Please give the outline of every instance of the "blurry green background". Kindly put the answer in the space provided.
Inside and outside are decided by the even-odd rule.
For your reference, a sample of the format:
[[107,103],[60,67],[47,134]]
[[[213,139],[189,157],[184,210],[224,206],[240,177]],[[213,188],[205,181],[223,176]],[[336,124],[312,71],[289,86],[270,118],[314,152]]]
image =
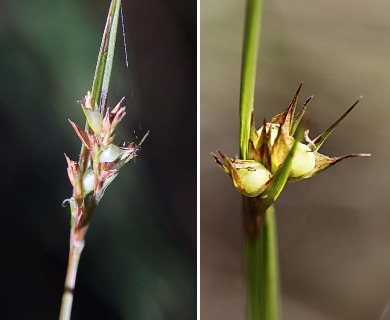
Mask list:
[[[255,102],[255,119],[258,124],[285,109],[288,105],[300,82],[304,82],[298,105],[311,95],[315,95],[304,118],[313,138],[336,120],[361,95],[365,96],[357,107],[332,134],[321,149],[323,153],[333,156],[359,152],[371,152],[372,158],[349,159],[311,179],[287,185],[276,205],[279,234],[283,320],[347,320],[390,320],[390,147],[390,40],[390,2],[382,0],[366,1],[343,1],[265,0],[263,25]],[[244,319],[245,309],[241,239],[241,198],[226,175],[216,166],[210,154],[219,149],[231,156],[238,154],[238,111],[240,68],[245,1],[229,0],[201,0],[201,7],[201,176],[201,320],[225,319],[230,320]]]
[[[123,3],[129,67],[125,66],[122,31],[118,31],[116,58],[108,104],[113,107],[124,95],[127,113],[118,130],[117,140],[139,141],[147,130],[151,131],[136,161],[127,166],[107,191],[94,217],[80,264],[72,319],[195,319],[196,311],[196,1],[128,0]],[[1,179],[1,274],[0,319],[58,319],[68,254],[69,224],[69,208],[61,208],[62,201],[71,195],[71,187],[67,179],[64,151],[73,159],[77,159],[81,144],[68,122],[68,117],[83,127],[83,114],[77,102],[91,88],[98,52],[110,1],[74,0],[67,1],[39,0],[3,0],[0,5],[0,49]]]

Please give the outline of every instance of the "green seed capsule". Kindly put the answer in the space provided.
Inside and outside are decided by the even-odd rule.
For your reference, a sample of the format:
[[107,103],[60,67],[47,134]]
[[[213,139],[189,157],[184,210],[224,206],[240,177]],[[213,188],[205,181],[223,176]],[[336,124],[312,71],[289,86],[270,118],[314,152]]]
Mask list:
[[100,163],[108,162],[112,162],[122,155],[123,151],[117,146],[113,144],[111,144],[103,150],[100,156]]
[[315,168],[315,155],[313,151],[306,145],[301,143],[298,143],[296,147],[294,156],[292,160],[291,170],[290,175],[290,177],[296,178],[301,176],[309,172]]
[[87,169],[84,174],[82,180],[82,184],[84,193],[87,194],[93,191],[94,189],[94,177],[93,170],[91,169]]
[[100,135],[100,134],[102,127],[103,118],[99,111],[92,111],[88,109],[85,109],[86,113],[87,120],[89,125],[92,129],[96,135]]

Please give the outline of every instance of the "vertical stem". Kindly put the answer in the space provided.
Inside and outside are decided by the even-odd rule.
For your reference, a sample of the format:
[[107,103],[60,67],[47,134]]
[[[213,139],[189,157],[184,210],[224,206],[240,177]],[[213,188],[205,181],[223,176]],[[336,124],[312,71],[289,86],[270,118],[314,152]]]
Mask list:
[[[67,272],[59,320],[69,320],[71,316],[73,297],[79,261],[84,245],[84,238],[94,211],[102,195],[101,191],[98,185],[98,168],[96,164],[99,164],[97,157],[98,150],[95,148],[92,155],[83,142],[81,149],[78,166],[80,171],[72,174],[78,178],[74,178],[76,185],[74,188],[72,197],[77,203],[71,206],[71,230],[69,256]],[[100,108],[105,108],[107,96],[111,75],[116,42],[116,38],[121,2],[120,0],[111,0],[111,4],[109,10],[101,44],[92,87],[93,110],[98,110],[104,113]],[[83,175],[90,164],[91,157],[95,157],[93,160],[93,165],[95,180],[95,186],[93,195],[89,202],[88,196],[84,194],[82,186],[82,179]],[[86,121],[85,130],[89,135],[94,136]],[[87,201],[89,204],[88,209],[85,208]],[[70,175],[71,183],[72,179]]]
[[256,207],[256,203],[255,199],[243,196],[244,228],[244,237],[243,241],[244,247],[244,257],[246,266],[247,314],[247,320],[257,320],[261,319],[261,311],[263,308],[262,304],[261,291],[262,283],[260,279],[261,271],[261,233],[262,219],[263,217]]
[[74,291],[78,266],[81,254],[83,250],[85,242],[84,241],[84,237],[86,230],[84,230],[81,232],[77,232],[72,228],[70,240],[70,245],[68,265],[62,302],[59,320],[70,320],[71,316],[72,307]]
[[278,245],[277,236],[276,217],[274,207],[270,206],[266,210],[264,214],[264,222],[262,228],[262,259],[263,269],[262,267],[263,274],[262,278],[264,282],[264,310],[264,319],[271,320],[275,320],[279,319],[279,296],[280,292],[279,281]]
[[258,199],[244,197],[244,253],[246,265],[247,293],[247,320],[275,320],[279,319],[279,277],[278,262],[277,239],[274,206],[264,207]]
[[[244,205],[244,254],[246,262],[247,292],[247,313],[248,320],[279,320],[279,277],[275,213],[273,205],[266,204],[260,199],[243,197]],[[263,0],[247,0],[241,75],[240,106],[240,159],[248,159],[248,144],[252,122],[257,62],[258,58],[258,49],[260,40]],[[269,197],[269,201],[273,201],[277,196]]]
[[247,0],[245,23],[244,38],[242,59],[241,74],[240,103],[240,159],[247,159],[248,147],[248,140],[250,135],[251,123],[251,119],[253,111],[254,94],[255,90],[256,70],[261,27],[263,0]]

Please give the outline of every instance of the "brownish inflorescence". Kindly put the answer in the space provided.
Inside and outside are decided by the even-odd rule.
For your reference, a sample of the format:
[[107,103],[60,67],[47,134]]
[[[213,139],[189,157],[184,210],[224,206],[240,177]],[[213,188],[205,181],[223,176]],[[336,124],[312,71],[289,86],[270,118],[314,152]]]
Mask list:
[[80,157],[79,162],[72,161],[65,155],[68,165],[67,169],[70,182],[73,188],[72,198],[67,200],[71,203],[72,215],[77,224],[83,225],[87,219],[86,200],[89,195],[92,195],[91,201],[98,203],[102,197],[107,186],[111,183],[118,173],[121,168],[130,160],[136,157],[139,148],[134,142],[127,145],[119,146],[114,143],[115,134],[113,134],[116,127],[123,118],[126,112],[121,100],[112,111],[104,107],[99,111],[96,105],[94,108],[92,101],[91,94],[89,91],[83,101],[79,101],[87,120],[87,126],[85,130],[82,129],[69,119],[69,121],[77,135],[83,143],[83,147]]

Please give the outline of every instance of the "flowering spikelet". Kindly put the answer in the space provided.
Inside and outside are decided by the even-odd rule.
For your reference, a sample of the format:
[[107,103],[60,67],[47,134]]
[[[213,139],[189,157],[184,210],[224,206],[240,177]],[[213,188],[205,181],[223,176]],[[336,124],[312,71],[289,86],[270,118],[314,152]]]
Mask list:
[[[127,162],[136,157],[139,147],[134,143],[119,146],[113,143],[115,136],[113,132],[126,113],[125,108],[122,104],[124,97],[111,112],[105,105],[102,109],[102,114],[93,106],[91,94],[89,91],[83,101],[79,102],[86,117],[88,126],[86,130],[81,129],[77,124],[69,120],[71,125],[88,152],[84,158],[80,157],[80,161],[76,162],[71,160],[65,155],[68,165],[68,176],[73,188],[72,198],[66,201],[71,202],[72,215],[77,218],[85,212],[85,200],[89,194],[93,194],[94,200],[98,203],[102,197],[106,188],[113,180],[117,175],[119,171]],[[85,167],[81,167],[80,163],[87,160]],[[147,137],[147,133],[141,143]]]
[[[231,176],[234,185],[239,192],[249,197],[266,197],[270,195],[278,197],[286,182],[300,180],[312,177],[344,159],[351,157],[369,156],[369,154],[353,154],[337,157],[329,157],[318,152],[323,143],[335,128],[357,104],[359,100],[354,103],[339,119],[326,130],[314,139],[309,139],[309,130],[304,132],[305,143],[301,143],[296,135],[301,120],[312,97],[306,100],[299,112],[295,116],[295,112],[298,96],[303,84],[301,84],[287,109],[283,112],[273,117],[269,123],[264,121],[260,129],[256,130],[252,114],[252,125],[251,132],[248,142],[248,159],[244,160],[228,158],[223,152],[219,151],[220,159],[217,155],[212,154],[219,167],[226,173]],[[274,181],[279,179],[285,181]]]

